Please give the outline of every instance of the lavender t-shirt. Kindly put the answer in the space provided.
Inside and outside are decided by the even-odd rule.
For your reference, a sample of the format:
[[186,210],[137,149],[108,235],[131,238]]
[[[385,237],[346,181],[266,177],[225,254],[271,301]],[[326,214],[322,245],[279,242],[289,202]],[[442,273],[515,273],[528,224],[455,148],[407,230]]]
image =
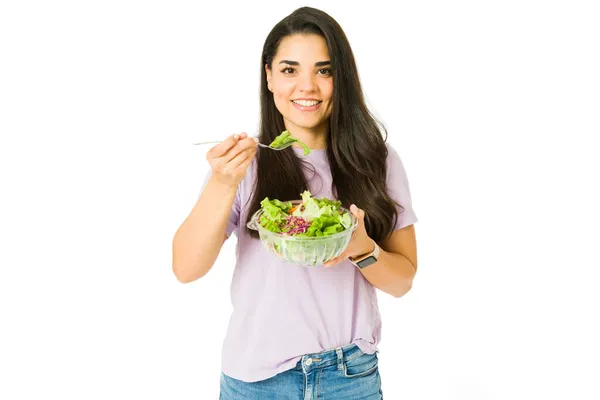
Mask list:
[[[303,355],[332,349],[354,343],[366,353],[374,353],[380,340],[381,324],[375,288],[365,279],[357,267],[346,260],[331,268],[297,266],[285,263],[267,249],[260,241],[249,236],[245,226],[253,185],[256,178],[256,162],[248,168],[246,176],[239,186],[226,229],[227,237],[235,233],[238,239],[236,250],[237,259],[231,284],[231,297],[233,310],[222,350],[222,372],[241,381],[251,382],[263,380],[294,367]],[[399,229],[415,223],[417,219],[412,207],[408,181],[403,165],[396,151],[388,143],[387,182],[389,195],[404,207],[394,228]],[[305,170],[311,193],[316,197],[334,198],[331,188],[332,179],[325,150],[314,150],[303,159],[313,165],[316,172]],[[301,157],[303,149],[292,149]]]

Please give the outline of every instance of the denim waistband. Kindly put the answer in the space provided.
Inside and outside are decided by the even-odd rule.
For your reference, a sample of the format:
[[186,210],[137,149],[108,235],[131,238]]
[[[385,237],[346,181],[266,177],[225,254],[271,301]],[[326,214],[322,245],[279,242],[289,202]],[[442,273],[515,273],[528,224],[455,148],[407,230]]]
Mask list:
[[295,368],[296,369],[302,370],[307,373],[314,369],[322,368],[337,364],[339,369],[342,369],[342,364],[353,360],[364,354],[362,350],[355,344],[351,344],[346,346],[333,349],[317,353],[305,354],[299,361]]

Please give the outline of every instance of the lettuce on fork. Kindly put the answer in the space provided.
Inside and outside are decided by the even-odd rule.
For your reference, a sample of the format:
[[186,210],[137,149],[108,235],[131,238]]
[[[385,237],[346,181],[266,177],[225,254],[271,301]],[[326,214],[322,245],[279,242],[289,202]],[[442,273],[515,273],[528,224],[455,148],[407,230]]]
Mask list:
[[284,202],[276,199],[270,200],[267,196],[261,203],[262,214],[259,221],[260,225],[269,231],[297,237],[307,237],[326,236],[341,232],[352,225],[352,220],[349,213],[341,210],[341,201],[336,201],[325,198],[314,199],[309,191],[303,191],[301,204],[294,206],[290,201]]
[[277,136],[269,146],[269,147],[276,148],[284,145],[291,142],[296,142],[301,145],[304,151],[304,156],[308,155],[311,151],[309,147],[298,139],[294,138],[288,130],[284,130],[281,134]]

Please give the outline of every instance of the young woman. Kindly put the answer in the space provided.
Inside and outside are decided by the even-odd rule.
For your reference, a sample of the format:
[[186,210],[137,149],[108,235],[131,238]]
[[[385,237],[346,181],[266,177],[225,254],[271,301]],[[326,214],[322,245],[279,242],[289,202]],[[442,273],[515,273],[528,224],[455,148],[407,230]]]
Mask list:
[[[224,344],[222,358],[221,400],[259,399],[382,399],[377,355],[381,324],[375,288],[399,298],[410,290],[417,266],[416,243],[413,225],[417,220],[412,208],[407,177],[398,153],[383,139],[384,128],[374,118],[366,107],[352,50],[342,29],[328,14],[314,8],[302,7],[276,25],[267,37],[263,49],[261,67],[261,116],[258,141],[268,144],[285,129],[313,150],[305,158],[301,147],[277,151],[257,147],[256,141],[245,133],[233,135],[210,150],[207,155],[211,170],[196,206],[178,230],[173,241],[173,271],[180,281],[189,282],[204,276],[215,262],[224,241],[234,232],[237,237],[236,263],[231,288],[233,311]],[[303,190],[310,190],[314,197],[338,198],[358,218],[359,223],[344,254],[319,266],[310,268],[286,264],[266,249],[246,224],[265,197],[286,200],[299,199]]]

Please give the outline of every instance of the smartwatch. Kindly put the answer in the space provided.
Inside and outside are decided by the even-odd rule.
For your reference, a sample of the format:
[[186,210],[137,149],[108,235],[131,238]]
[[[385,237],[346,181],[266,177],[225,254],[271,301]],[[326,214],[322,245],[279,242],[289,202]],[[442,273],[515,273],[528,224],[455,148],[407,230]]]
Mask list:
[[378,260],[379,252],[380,248],[374,240],[373,242],[375,247],[373,251],[364,255],[362,255],[356,258],[349,257],[349,261],[361,269],[365,268],[377,262]]

